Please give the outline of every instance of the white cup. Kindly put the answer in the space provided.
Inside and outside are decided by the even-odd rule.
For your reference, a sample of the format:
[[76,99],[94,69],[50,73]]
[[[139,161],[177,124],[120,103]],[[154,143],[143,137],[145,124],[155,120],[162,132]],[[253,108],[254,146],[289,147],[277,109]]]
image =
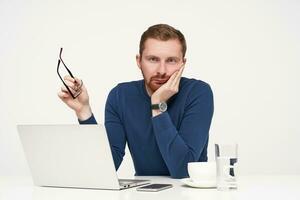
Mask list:
[[194,182],[203,182],[212,181],[216,181],[216,162],[192,162],[188,163],[188,173],[190,177],[190,179]]

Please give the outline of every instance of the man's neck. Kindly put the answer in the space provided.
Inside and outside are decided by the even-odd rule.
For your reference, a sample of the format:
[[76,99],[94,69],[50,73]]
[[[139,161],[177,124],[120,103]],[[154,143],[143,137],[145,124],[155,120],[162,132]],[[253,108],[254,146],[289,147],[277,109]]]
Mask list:
[[151,99],[151,97],[153,93],[153,92],[148,86],[145,82],[144,85],[149,96]]

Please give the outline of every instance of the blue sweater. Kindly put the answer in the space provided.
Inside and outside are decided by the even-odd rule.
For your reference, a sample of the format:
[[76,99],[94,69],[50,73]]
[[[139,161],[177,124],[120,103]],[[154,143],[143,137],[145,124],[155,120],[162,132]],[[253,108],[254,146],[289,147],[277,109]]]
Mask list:
[[[181,178],[188,177],[187,166],[187,162],[203,161],[207,161],[207,150],[209,134],[209,130],[214,110],[213,101],[213,94],[210,85],[200,80],[190,79],[182,77],[181,79],[178,93],[169,99],[168,103],[168,110],[162,114],[152,117],[151,104],[151,99],[147,93],[144,84],[144,80],[135,81],[119,84],[111,90],[108,96],[105,109],[105,125],[107,132],[116,169],[118,169],[122,161],[125,154],[125,145],[127,141],[136,172],[136,175],[140,176],[153,175],[166,175],[175,178]],[[96,120],[93,115],[88,119],[79,123],[81,124],[97,124]]]

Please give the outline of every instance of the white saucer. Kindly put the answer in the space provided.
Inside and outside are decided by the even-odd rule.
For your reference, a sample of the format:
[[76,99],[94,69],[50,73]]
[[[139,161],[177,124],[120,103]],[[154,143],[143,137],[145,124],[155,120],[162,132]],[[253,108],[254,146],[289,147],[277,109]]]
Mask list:
[[216,188],[216,180],[208,181],[195,182],[189,178],[183,178],[185,179],[181,179],[181,182],[189,186],[197,188]]

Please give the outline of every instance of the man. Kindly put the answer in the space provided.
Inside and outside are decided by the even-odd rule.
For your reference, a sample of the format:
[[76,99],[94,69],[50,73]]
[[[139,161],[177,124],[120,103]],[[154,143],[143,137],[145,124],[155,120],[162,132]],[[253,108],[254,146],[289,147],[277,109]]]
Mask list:
[[[181,77],[186,61],[185,55],[186,51],[186,42],[183,34],[178,30],[166,24],[158,24],[148,28],[141,36],[139,53],[136,57],[137,64],[143,75],[144,80],[135,81],[119,84],[111,90],[108,96],[105,109],[105,124],[111,148],[116,169],[118,169],[123,159],[126,141],[127,142],[134,164],[136,175],[169,175],[174,178],[183,178],[188,176],[187,167],[187,162],[207,161],[207,149],[209,134],[209,130],[213,114],[213,95],[210,86],[203,81]],[[80,124],[96,124],[89,102],[87,90],[82,84],[82,93],[74,100],[64,86],[58,94],[62,101],[75,111]],[[70,88],[77,89],[80,81],[78,78],[65,77],[67,84]]]

